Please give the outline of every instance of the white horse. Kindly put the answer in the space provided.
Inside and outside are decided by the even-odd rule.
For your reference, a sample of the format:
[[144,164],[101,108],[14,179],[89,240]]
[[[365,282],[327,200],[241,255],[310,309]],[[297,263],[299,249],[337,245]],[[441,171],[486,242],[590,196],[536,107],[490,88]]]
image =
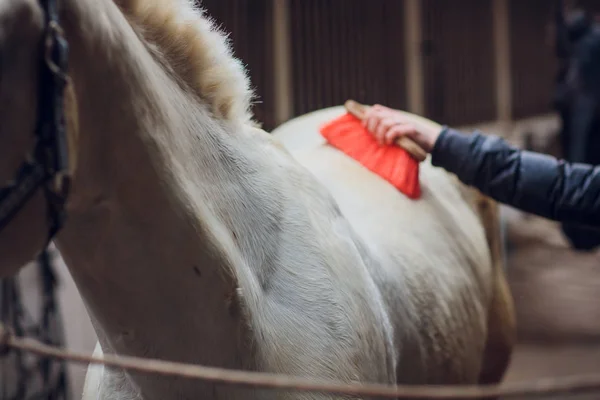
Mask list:
[[[423,200],[412,201],[335,150],[319,144],[292,156],[277,139],[254,126],[249,113],[251,95],[243,68],[231,54],[223,35],[185,0],[61,0],[59,10],[70,52],[66,110],[73,184],[66,208],[68,219],[55,240],[85,302],[99,338],[99,353],[103,352],[344,381],[395,383],[471,383],[500,381],[508,362],[514,333],[511,304],[500,265],[493,262],[494,220],[483,218],[492,203],[472,195],[447,174],[426,164],[422,166]],[[10,181],[34,145],[37,115],[49,105],[37,96],[46,83],[38,77],[45,26],[44,11],[35,0],[3,0],[0,4],[0,182]],[[332,399],[340,396],[240,388],[197,381],[91,368],[84,398],[89,399]],[[44,246],[48,229],[46,192],[38,189],[0,234],[0,272],[10,275]],[[296,134],[315,135],[314,128]]]

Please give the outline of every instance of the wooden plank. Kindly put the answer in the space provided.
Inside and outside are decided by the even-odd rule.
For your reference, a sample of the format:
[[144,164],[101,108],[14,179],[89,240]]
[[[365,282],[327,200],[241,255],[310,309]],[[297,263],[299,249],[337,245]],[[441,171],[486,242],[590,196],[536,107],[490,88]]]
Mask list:
[[207,10],[208,14],[218,22],[225,32],[230,34],[235,56],[242,60],[249,70],[250,79],[257,95],[257,102],[253,110],[257,119],[263,123],[263,127],[268,130],[273,128],[275,124],[274,105],[275,97],[273,73],[273,0],[203,0],[199,3]]
[[341,104],[350,97],[366,104],[380,103],[399,108],[406,108],[403,16],[404,0],[372,0],[368,2],[361,0],[290,0],[292,25],[291,29],[294,107],[293,112],[295,116],[319,109]]
[[509,12],[512,83],[512,92],[513,116],[518,119],[552,111],[551,103],[554,89],[557,61],[554,51],[554,41],[549,29],[552,21],[553,9],[552,4],[545,0],[509,0]]
[[423,41],[424,59],[425,113],[427,117],[445,124],[460,125],[495,120],[497,116],[495,78],[492,0],[423,0]]

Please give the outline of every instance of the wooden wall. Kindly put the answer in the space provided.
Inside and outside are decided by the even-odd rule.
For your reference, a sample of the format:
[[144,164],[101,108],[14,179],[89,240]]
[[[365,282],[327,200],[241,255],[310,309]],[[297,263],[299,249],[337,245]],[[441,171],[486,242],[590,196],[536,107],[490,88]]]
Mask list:
[[[405,27],[405,0],[287,0],[289,19],[289,56],[291,81],[288,90],[292,105],[291,118],[314,110],[340,104],[350,97],[366,103],[381,103],[400,108],[407,108],[407,69]],[[491,121],[498,118],[496,57],[494,31],[494,0],[421,0],[421,19],[424,113],[427,117],[449,124],[460,125]],[[546,0],[506,0],[508,8],[508,39],[510,50],[510,64],[511,110],[513,118],[521,118],[549,112],[554,81],[555,63],[548,30],[553,5]],[[236,54],[247,64],[260,101],[255,108],[256,115],[268,131],[276,125],[275,108],[276,104],[274,34],[274,5],[277,0],[202,0],[203,5],[231,36]],[[582,4],[587,2],[600,4],[600,0],[581,0]]]
[[273,7],[273,0],[201,0],[200,3],[219,24],[224,31],[230,34],[235,54],[239,58],[244,62],[249,70],[251,80],[257,96],[257,102],[254,107],[254,112],[258,120],[263,123],[265,129],[272,129],[275,124],[274,115],[275,89],[273,77],[273,19],[272,15]]
[[425,102],[426,117],[452,125],[466,124],[494,120],[496,115],[495,66],[494,53],[492,0],[422,0]]
[[395,107],[406,108],[403,16],[404,4],[403,0],[290,0],[292,65],[294,116],[322,108],[341,104],[350,98],[366,103],[382,103]]
[[520,118],[552,111],[551,102],[557,65],[557,61],[554,52],[554,44],[550,29],[550,23],[553,17],[552,5],[546,0],[509,0],[509,28],[511,52],[512,95],[512,112],[514,118]]

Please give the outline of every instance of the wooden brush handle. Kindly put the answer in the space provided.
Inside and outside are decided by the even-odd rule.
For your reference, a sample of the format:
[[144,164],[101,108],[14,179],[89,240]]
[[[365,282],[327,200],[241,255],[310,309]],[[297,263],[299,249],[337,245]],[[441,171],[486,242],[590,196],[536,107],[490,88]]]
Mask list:
[[[427,152],[421,148],[418,144],[409,138],[405,136],[398,138],[395,142],[395,144],[407,151],[410,155],[418,161],[421,162],[425,160],[427,156]],[[364,116],[369,107],[359,103],[353,100],[347,100],[344,106],[349,113],[353,115],[360,120],[364,119]]]

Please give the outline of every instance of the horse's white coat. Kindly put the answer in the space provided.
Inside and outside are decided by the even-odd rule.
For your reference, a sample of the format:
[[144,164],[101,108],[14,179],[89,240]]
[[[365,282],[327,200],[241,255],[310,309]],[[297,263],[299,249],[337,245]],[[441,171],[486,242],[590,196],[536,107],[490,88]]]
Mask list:
[[[429,383],[474,383],[478,381],[487,334],[488,310],[492,294],[492,268],[482,224],[460,193],[459,186],[446,173],[426,163],[422,166],[423,199],[413,202],[336,150],[320,145],[316,128],[280,130],[283,145],[291,146],[292,157],[275,138],[249,125],[247,85],[239,64],[205,18],[196,14],[186,1],[66,0],[61,2],[66,34],[71,48],[71,73],[78,109],[77,165],[67,224],[56,241],[87,306],[104,352],[349,381]],[[9,176],[31,143],[20,139],[33,128],[24,122],[34,121],[35,85],[19,86],[29,80],[35,83],[39,40],[42,30],[39,6],[32,0],[8,0],[0,4],[0,51],[7,48],[6,38],[20,38],[13,57],[2,58],[0,74],[18,78],[15,82],[0,79],[0,98],[18,98],[0,111],[1,176]],[[327,395],[249,390],[203,382],[158,377],[93,368],[86,385],[85,400],[98,399],[333,399]],[[31,256],[44,232],[42,198],[38,195],[0,237],[0,244],[10,257],[0,260],[3,273],[14,267],[25,254]],[[184,79],[188,61],[202,77],[195,83]],[[149,15],[155,16],[154,27],[135,24]],[[194,59],[180,59],[191,46]],[[192,34],[177,36],[178,29]]]
[[[300,257],[293,268],[275,271],[278,302],[286,303],[285,309],[265,307],[253,311],[265,318],[258,322],[271,339],[261,342],[269,370],[330,376],[334,378],[416,383],[442,383],[459,379],[473,383],[477,380],[486,330],[486,308],[491,292],[491,270],[487,246],[481,224],[449,175],[426,162],[421,166],[423,198],[417,201],[409,200],[383,181],[337,151],[325,145],[318,133],[318,126],[343,112],[341,106],[294,119],[272,133],[328,189],[326,194],[315,182],[313,188],[297,186],[289,194],[296,194],[315,210],[314,201],[320,199],[325,207],[339,208],[344,218],[313,214],[316,240],[305,236],[304,242],[292,244],[290,258]],[[318,257],[327,260],[327,272],[313,266],[314,254],[324,244],[344,248]],[[301,219],[296,215],[286,223],[287,229],[302,229]],[[450,379],[445,374],[446,362],[459,366]],[[439,347],[448,346],[447,359],[438,359]],[[309,198],[303,197],[303,191],[317,191]],[[287,180],[297,183],[301,182],[288,175]],[[336,199],[330,204],[329,193]],[[327,355],[336,352],[329,362]],[[448,336],[434,338],[437,333]],[[91,373],[89,379],[98,380]]]

